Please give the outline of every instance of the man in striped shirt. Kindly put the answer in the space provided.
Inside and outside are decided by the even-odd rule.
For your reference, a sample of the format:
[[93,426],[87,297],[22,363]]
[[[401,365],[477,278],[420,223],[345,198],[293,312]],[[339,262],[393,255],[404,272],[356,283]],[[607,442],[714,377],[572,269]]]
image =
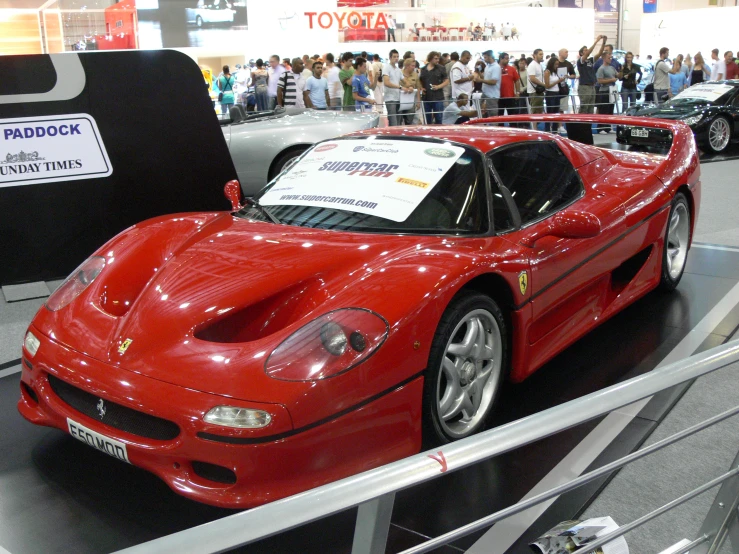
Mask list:
[[293,58],[291,65],[291,69],[283,73],[278,82],[277,99],[277,104],[284,107],[292,106],[304,108],[305,106],[303,95],[305,88],[305,80],[302,74],[304,67],[303,62],[301,58]]

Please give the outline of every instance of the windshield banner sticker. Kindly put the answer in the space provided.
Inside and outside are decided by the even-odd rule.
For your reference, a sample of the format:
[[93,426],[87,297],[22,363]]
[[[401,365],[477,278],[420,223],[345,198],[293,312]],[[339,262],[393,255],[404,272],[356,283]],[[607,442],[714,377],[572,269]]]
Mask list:
[[0,136],[2,140],[2,149],[0,149],[0,187],[4,187],[53,182],[104,177],[111,175],[112,167],[93,116],[85,114],[70,114],[67,115],[6,119],[0,120]]
[[676,95],[672,100],[690,100],[697,99],[712,102],[717,100],[717,99],[733,89],[734,87],[730,85],[716,84],[706,84],[704,85],[695,85]]
[[305,155],[303,159],[284,174],[274,186],[259,199],[261,205],[298,205],[342,209],[376,216],[398,222],[405,221],[408,217],[454,164],[458,161],[465,149],[458,146],[408,140],[382,140],[375,137],[364,139],[350,139],[321,144]]

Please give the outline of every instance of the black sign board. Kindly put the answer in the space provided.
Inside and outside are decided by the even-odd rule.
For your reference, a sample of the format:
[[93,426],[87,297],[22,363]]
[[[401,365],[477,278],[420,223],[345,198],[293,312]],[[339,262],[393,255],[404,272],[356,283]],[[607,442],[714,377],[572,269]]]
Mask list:
[[99,246],[125,228],[150,217],[175,212],[225,210],[230,206],[222,194],[223,184],[237,176],[199,68],[192,59],[176,51],[125,51],[0,57],[0,187],[0,285],[59,278],[67,275]]

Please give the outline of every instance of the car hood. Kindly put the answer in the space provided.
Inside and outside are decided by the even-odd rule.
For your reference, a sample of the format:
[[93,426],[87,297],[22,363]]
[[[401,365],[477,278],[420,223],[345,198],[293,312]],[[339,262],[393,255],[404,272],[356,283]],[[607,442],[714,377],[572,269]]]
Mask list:
[[712,106],[704,105],[688,105],[684,106],[656,106],[648,108],[641,108],[630,114],[641,117],[653,117],[670,120],[679,120],[706,112]]
[[[228,215],[189,216],[126,231],[99,251],[109,263],[89,288],[71,304],[55,313],[42,308],[33,323],[40,331],[68,347],[106,363],[184,387],[256,401],[273,401],[271,381],[263,372],[264,360],[286,337],[319,315],[345,306],[372,309],[392,322],[406,318],[404,302],[413,307],[419,303],[407,293],[405,300],[392,300],[391,287],[405,287],[412,277],[420,290],[432,290],[442,274],[455,274],[454,263],[461,265],[480,252],[480,246],[460,242],[452,249],[444,237],[393,236],[352,233],[297,228],[245,220]],[[393,281],[384,290],[380,272],[387,270]],[[361,294],[374,283],[378,294]],[[429,272],[420,275],[418,266],[429,265]],[[430,249],[438,253],[428,259]],[[124,341],[130,345],[122,351]]]

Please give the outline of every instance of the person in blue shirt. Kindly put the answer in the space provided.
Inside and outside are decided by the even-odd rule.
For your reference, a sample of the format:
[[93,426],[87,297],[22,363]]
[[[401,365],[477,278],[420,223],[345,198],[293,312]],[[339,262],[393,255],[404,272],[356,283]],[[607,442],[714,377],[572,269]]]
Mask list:
[[677,72],[669,74],[670,86],[669,96],[671,98],[687,88],[687,79],[685,75],[681,70],[681,62],[676,58],[673,64],[673,69]]
[[370,96],[370,83],[366,73],[366,59],[359,57],[355,59],[355,73],[352,79],[352,91],[357,111],[364,111],[369,109],[370,105],[374,105],[375,101]]
[[326,110],[330,102],[328,91],[328,83],[326,79],[322,77],[323,67],[323,63],[319,60],[313,62],[312,69],[313,75],[307,79],[304,93],[304,99],[306,107],[321,110]]

